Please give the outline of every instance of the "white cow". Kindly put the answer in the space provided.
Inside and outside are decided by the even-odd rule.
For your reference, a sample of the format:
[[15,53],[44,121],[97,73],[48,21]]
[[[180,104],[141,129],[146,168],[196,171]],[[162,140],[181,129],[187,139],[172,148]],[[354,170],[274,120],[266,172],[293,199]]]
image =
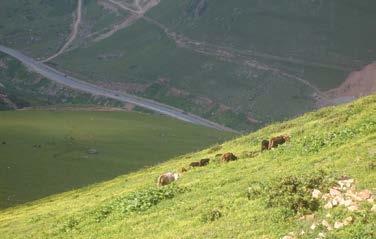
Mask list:
[[158,177],[157,186],[164,186],[169,184],[173,182],[174,181],[175,181],[179,178],[179,174],[177,173],[168,172],[163,174]]

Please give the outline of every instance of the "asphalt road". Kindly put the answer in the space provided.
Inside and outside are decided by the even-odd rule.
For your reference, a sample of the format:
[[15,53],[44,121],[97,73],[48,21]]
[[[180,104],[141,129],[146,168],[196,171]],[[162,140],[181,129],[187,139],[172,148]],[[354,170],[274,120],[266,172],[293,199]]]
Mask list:
[[183,111],[183,110],[170,106],[151,100],[117,91],[107,89],[78,79],[67,75],[45,64],[35,60],[32,58],[27,56],[16,50],[0,45],[0,51],[17,59],[29,68],[34,71],[53,81],[71,88],[94,95],[101,96],[136,105],[159,113],[165,115],[187,122],[194,124],[216,129],[222,131],[228,131],[238,133],[237,131],[192,114]]

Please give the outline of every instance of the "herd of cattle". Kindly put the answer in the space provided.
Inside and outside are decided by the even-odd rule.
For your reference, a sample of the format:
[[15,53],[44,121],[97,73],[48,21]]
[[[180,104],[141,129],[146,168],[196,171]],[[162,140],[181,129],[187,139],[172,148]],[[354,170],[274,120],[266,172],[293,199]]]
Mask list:
[[[282,144],[289,141],[290,140],[290,136],[286,135],[282,135],[280,136],[274,137],[269,140],[262,140],[261,145],[261,152],[275,148]],[[157,182],[157,186],[164,186],[169,184],[176,180],[180,177],[179,173],[172,172],[168,172],[159,176]],[[218,154],[215,156],[221,156],[221,162],[224,163],[237,160],[239,158],[230,152],[227,153],[223,154]],[[201,167],[205,166],[209,164],[210,160],[209,158],[205,158],[195,162],[190,163],[189,168],[200,167]],[[184,167],[181,169],[181,173],[184,173],[188,171],[188,169]]]

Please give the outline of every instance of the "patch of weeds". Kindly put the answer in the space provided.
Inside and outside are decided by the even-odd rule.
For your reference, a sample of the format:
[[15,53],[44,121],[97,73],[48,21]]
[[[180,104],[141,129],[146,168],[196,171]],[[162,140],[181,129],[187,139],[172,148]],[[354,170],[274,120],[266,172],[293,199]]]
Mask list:
[[[337,146],[347,142],[358,135],[365,130],[362,128],[344,128],[342,129],[326,133],[324,134],[316,134],[304,137],[301,143],[301,146],[303,153],[317,153],[326,147]],[[363,127],[370,128],[367,126],[363,125]]]
[[163,187],[157,188],[151,188],[138,191],[128,194],[129,195],[119,197],[94,212],[94,217],[97,222],[100,222],[108,217],[111,213],[115,212],[126,213],[137,212],[141,212],[145,211],[161,202],[161,201],[174,198],[177,195],[186,192],[188,188],[179,187],[174,184]]
[[35,223],[41,220],[41,217],[39,216],[33,216],[35,217],[31,217],[28,221],[30,223]]
[[255,199],[259,197],[266,191],[267,185],[263,184],[265,183],[257,182],[252,182],[248,188],[247,193],[247,197],[250,201],[251,200]]
[[289,216],[299,214],[303,214],[315,212],[319,209],[320,203],[318,199],[312,198],[312,193],[313,189],[317,189],[323,192],[328,190],[335,182],[334,178],[330,177],[322,171],[317,172],[309,175],[293,176],[288,176],[274,180],[268,183],[259,183],[255,182],[248,188],[247,195],[248,199],[252,200],[261,197],[265,199],[267,207],[280,207],[284,209],[284,215]]
[[205,223],[209,222],[213,222],[219,219],[223,216],[222,212],[218,209],[214,209],[208,212],[203,214],[201,218],[201,220]]
[[282,178],[269,187],[268,191],[267,200],[267,205],[270,207],[276,207],[281,206],[288,209],[292,210],[295,214],[300,213],[311,213],[318,210],[320,203],[318,199],[312,198],[311,194],[313,189],[317,189],[321,191],[328,191],[329,187],[333,185],[334,179],[328,177],[323,171],[307,176],[290,176]]
[[79,221],[73,217],[70,218],[62,224],[60,229],[59,230],[59,231],[64,232],[70,232],[76,229],[77,229],[78,225],[79,225]]
[[376,168],[376,163],[374,162],[372,162],[368,164],[368,169],[371,170],[375,170]]
[[222,146],[220,145],[216,145],[212,147],[208,150],[209,155],[211,153],[219,152],[218,151],[222,149]]
[[256,157],[259,153],[259,151],[244,151],[238,156],[241,158],[252,158]]

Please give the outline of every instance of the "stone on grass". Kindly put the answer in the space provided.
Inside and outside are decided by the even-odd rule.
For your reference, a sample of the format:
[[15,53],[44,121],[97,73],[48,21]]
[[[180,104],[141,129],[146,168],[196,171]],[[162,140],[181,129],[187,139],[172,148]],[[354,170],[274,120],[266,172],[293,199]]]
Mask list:
[[323,226],[329,231],[333,230],[333,227],[325,220],[323,220],[322,223]]
[[343,221],[344,226],[350,225],[353,221],[354,220],[353,217],[349,216],[350,217],[345,218]]
[[339,229],[343,227],[344,225],[344,223],[340,222],[336,221],[338,222],[335,222],[334,227],[335,229]]
[[315,189],[312,191],[312,197],[316,199],[320,198],[321,194],[321,192],[319,190]]

